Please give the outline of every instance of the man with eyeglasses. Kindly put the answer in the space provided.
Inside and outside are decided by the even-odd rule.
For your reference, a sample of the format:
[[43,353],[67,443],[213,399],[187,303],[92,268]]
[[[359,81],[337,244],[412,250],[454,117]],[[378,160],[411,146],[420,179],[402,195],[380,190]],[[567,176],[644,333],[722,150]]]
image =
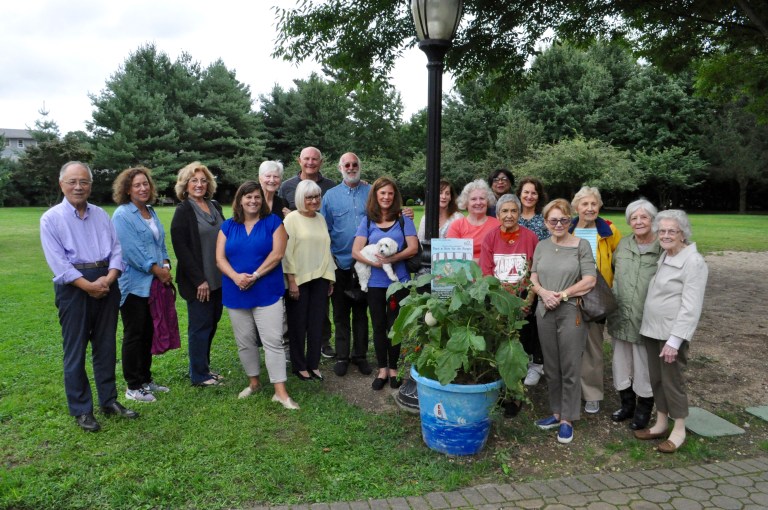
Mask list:
[[[295,201],[295,194],[297,186],[302,180],[307,179],[315,181],[319,186],[323,196],[336,185],[333,181],[323,176],[320,171],[324,160],[321,152],[316,148],[312,146],[303,148],[297,160],[300,167],[300,173],[297,175],[283,182],[278,192],[278,196],[286,200],[289,204],[289,210],[284,210],[284,215],[286,215],[291,211],[297,209]],[[337,355],[330,343],[331,332],[330,319],[326,317],[323,325],[321,353],[323,357],[332,358]]]
[[[359,159],[354,153],[349,152],[341,156],[338,166],[343,181],[325,194],[320,212],[325,217],[331,240],[331,250],[336,263],[336,283],[332,294],[333,312],[337,361],[334,367],[334,373],[341,377],[346,375],[350,362],[357,365],[359,372],[365,375],[371,374],[372,370],[366,358],[368,349],[368,334],[367,303],[364,295],[360,289],[353,286],[354,264],[351,253],[356,230],[366,215],[366,204],[371,185],[361,181],[361,167]],[[352,319],[352,326],[350,329],[350,314]]]
[[86,431],[95,432],[101,429],[93,414],[93,399],[89,380],[85,368],[85,359],[88,343],[91,342],[93,371],[99,403],[103,414],[131,418],[139,417],[137,413],[124,407],[118,402],[115,380],[116,346],[116,332],[120,293],[117,281],[123,269],[122,253],[115,229],[108,215],[103,209],[88,203],[93,177],[90,169],[85,163],[70,161],[61,168],[59,182],[64,198],[61,203],[48,210],[41,218],[41,241],[46,260],[54,275],[53,282],[63,340],[64,382],[70,415],[74,416],[77,425]]

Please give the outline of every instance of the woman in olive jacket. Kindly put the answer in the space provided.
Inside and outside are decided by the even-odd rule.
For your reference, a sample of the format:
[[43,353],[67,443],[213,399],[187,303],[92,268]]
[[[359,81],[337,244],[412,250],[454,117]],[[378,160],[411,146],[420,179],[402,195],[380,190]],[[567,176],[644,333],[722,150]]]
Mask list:
[[630,429],[637,430],[645,428],[649,422],[654,403],[649,377],[647,353],[639,332],[642,321],[643,309],[649,284],[657,269],[657,263],[662,251],[655,233],[652,229],[652,223],[658,212],[655,206],[644,198],[628,204],[625,214],[627,223],[632,229],[632,235],[622,238],[613,255],[614,277],[612,289],[619,307],[608,319],[608,330],[613,342],[613,360],[612,364],[614,385],[620,396],[621,408],[612,414],[613,421],[619,422],[632,418]]

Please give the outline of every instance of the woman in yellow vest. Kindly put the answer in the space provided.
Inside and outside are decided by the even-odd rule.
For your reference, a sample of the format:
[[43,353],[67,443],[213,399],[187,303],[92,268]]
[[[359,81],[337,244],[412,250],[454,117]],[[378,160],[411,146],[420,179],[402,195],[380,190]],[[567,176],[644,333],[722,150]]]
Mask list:
[[[571,203],[579,216],[572,220],[570,232],[596,244],[595,258],[597,269],[605,279],[609,286],[612,286],[613,278],[612,258],[621,238],[619,231],[611,222],[597,216],[603,204],[599,190],[595,187],[583,186],[575,195]],[[605,325],[604,321],[589,322],[588,338],[582,359],[581,376],[582,397],[585,402],[585,412],[591,414],[598,413],[604,396],[603,375],[603,332]]]

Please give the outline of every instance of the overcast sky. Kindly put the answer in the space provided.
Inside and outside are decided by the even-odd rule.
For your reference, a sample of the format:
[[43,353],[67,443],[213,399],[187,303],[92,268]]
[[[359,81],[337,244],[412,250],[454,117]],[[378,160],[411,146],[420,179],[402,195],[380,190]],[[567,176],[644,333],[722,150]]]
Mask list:
[[[153,43],[173,60],[184,50],[204,66],[221,57],[228,69],[235,69],[239,81],[249,85],[254,101],[261,94],[267,94],[276,82],[286,89],[293,87],[293,79],[304,78],[319,67],[310,63],[299,66],[271,59],[276,33],[273,5],[288,6],[295,4],[293,0],[256,0],[252,2],[185,0],[134,0],[129,2],[98,0],[34,0],[4,6],[0,21],[0,128],[18,128],[32,127],[43,104],[49,112],[49,118],[57,122],[62,134],[76,130],[85,130],[85,121],[91,118],[92,109],[88,94],[102,92],[106,82],[132,52],[145,43]],[[405,108],[404,120],[427,104],[426,55],[414,47],[399,62],[393,74],[394,84],[401,94]],[[446,74],[443,87],[448,88],[450,81]]]

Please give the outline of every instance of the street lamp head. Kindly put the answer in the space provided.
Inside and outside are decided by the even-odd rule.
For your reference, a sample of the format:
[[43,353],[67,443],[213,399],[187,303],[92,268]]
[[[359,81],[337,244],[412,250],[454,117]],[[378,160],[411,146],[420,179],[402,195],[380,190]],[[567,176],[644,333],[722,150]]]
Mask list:
[[411,0],[411,11],[419,41],[430,40],[440,40],[449,42],[455,37],[462,12],[462,0]]

